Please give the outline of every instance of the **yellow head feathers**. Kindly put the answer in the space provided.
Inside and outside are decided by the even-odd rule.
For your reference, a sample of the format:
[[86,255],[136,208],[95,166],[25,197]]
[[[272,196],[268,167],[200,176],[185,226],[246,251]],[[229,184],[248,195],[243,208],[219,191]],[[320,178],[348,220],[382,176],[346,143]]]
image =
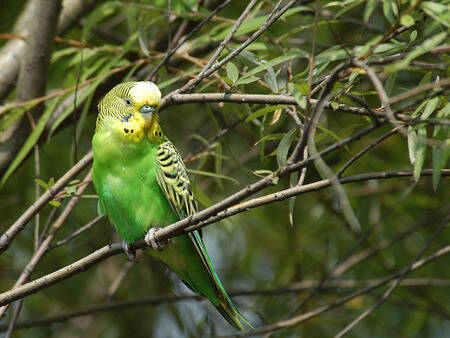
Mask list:
[[158,123],[158,110],[161,104],[161,93],[158,87],[153,83],[149,81],[142,81],[140,82],[126,82],[117,85],[107,93],[98,105],[99,113],[97,120],[97,130],[106,128],[120,131],[120,135],[135,142],[140,142],[146,133],[150,141],[158,143],[163,139],[162,131]]

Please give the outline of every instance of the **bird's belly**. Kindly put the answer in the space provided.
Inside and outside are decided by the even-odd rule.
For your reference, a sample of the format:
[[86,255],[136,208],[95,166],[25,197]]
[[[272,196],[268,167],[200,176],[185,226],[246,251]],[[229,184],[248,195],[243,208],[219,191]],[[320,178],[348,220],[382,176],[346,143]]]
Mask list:
[[143,237],[149,228],[155,226],[165,226],[176,221],[177,219],[159,186],[157,182],[154,174],[148,173],[144,175],[131,175],[128,171],[120,175],[110,173],[104,176],[99,183],[100,187],[96,187],[102,208],[108,216],[110,221],[114,225],[120,236],[128,242],[132,242]]

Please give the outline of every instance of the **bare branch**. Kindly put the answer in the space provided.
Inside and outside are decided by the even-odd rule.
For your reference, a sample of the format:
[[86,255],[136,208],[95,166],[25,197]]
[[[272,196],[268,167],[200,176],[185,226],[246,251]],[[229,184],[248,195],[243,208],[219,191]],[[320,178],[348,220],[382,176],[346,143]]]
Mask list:
[[[45,326],[83,316],[94,315],[101,312],[146,306],[151,306],[158,305],[162,303],[169,303],[194,300],[200,301],[205,300],[199,296],[190,294],[192,295],[168,295],[156,296],[131,300],[111,301],[64,313],[46,316],[17,323],[16,329],[23,329],[40,326]],[[283,295],[292,293],[295,294],[301,291],[306,291],[317,286],[321,282],[316,280],[305,280],[293,283],[285,287],[281,287],[272,289],[252,290],[239,290],[228,292],[231,297],[273,296]],[[450,280],[446,279],[432,278],[410,278],[401,280],[399,286],[406,287],[450,287]],[[348,280],[332,281],[323,287],[328,290],[348,288],[354,288],[364,286],[374,286],[383,279],[368,279],[364,280]],[[0,332],[4,331],[7,327],[4,325],[0,327]],[[392,281],[386,285],[393,285]]]
[[[276,331],[281,329],[298,325],[310,319],[318,316],[340,306],[361,295],[369,292],[388,283],[401,275],[408,267],[391,275],[372,285],[357,291],[330,304],[322,306],[308,312],[292,318],[278,322],[244,334],[239,335],[239,337],[246,337]],[[411,268],[411,271],[417,270],[427,264],[450,253],[450,245],[442,248],[421,260],[414,263]]]
[[[301,186],[297,186],[275,193],[254,199],[227,209],[222,212],[218,213],[218,211],[225,209],[232,198],[239,202],[238,196],[242,196],[244,193],[238,193],[229,197],[225,200],[199,212],[189,217],[174,223],[155,232],[155,239],[162,242],[178,235],[186,231],[191,231],[236,214],[263,205],[287,199],[293,196],[323,189],[331,186],[331,182],[328,178],[324,180]],[[0,295],[0,306],[7,304],[43,289],[47,288],[63,280],[85,271],[90,267],[112,256],[122,252],[122,243],[114,243],[106,246],[81,259],[76,262],[47,275],[30,282],[24,285],[5,292]],[[379,179],[386,179],[398,177],[412,177],[412,171],[387,171],[385,172],[377,172],[348,176],[339,179],[340,184],[344,184]],[[130,246],[134,249],[141,249],[147,246],[143,239],[136,242]],[[422,171],[422,176],[431,176],[433,171],[430,169],[426,169]],[[441,174],[445,177],[450,175],[450,169],[444,169]],[[243,190],[248,193],[252,192],[250,186]],[[217,211],[213,214],[211,210]]]
[[17,221],[0,237],[0,254],[6,250],[7,250],[15,236],[22,230],[33,216],[49,201],[80,172],[90,164],[92,160],[92,151],[90,151],[75,165],[68,171],[51,187],[21,215]]
[[[63,211],[54,223],[51,229],[49,234],[42,242],[39,247],[34,253],[32,257],[15,283],[13,288],[17,288],[25,283],[31,275],[37,265],[46,252],[50,244],[65,221],[72,211],[75,206],[78,202],[81,196],[89,186],[87,183],[91,181],[91,171],[90,170],[83,181],[85,184],[80,185],[77,191],[75,196],[71,198],[71,199]],[[2,318],[8,308],[8,303],[0,309],[0,319]]]
[[195,27],[185,36],[177,43],[175,47],[171,48],[169,47],[167,52],[163,59],[153,68],[151,72],[147,77],[147,79],[152,79],[156,75],[158,71],[163,65],[167,63],[167,62],[180,47],[194,35],[196,34],[198,30],[208,22],[212,20],[213,17],[227,5],[231,2],[231,0],[227,0],[222,3],[215,9],[203,20]]
[[414,265],[423,255],[425,251],[431,244],[441,231],[447,226],[450,215],[447,216],[429,239],[427,242],[410,264],[407,268],[405,268],[395,281],[383,295],[375,304],[365,311],[335,336],[337,338],[341,338],[347,333],[358,323],[372,312],[378,307],[385,302],[400,283],[403,278],[410,272],[411,272]]

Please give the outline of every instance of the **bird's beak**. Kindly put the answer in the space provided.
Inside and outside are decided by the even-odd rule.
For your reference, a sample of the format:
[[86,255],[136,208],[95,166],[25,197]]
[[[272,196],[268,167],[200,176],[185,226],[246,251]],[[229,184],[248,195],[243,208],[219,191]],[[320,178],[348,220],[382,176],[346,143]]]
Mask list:
[[139,110],[140,114],[144,117],[145,120],[147,120],[156,112],[157,108],[158,107],[150,105],[148,104],[144,104]]

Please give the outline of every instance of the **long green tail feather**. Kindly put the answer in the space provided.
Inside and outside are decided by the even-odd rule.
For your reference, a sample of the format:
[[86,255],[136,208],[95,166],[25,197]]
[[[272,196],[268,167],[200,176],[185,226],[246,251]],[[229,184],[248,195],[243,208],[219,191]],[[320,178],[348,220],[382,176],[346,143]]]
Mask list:
[[216,290],[216,295],[218,299],[218,304],[212,302],[217,309],[230,324],[237,329],[242,331],[244,328],[241,322],[242,321],[248,325],[253,329],[253,326],[249,322],[242,314],[234,304],[229,297],[219,279],[215,271],[212,266],[212,263],[207,252],[203,242],[198,232],[194,231],[195,232],[190,233],[190,237],[210,274],[211,278],[214,283]]

